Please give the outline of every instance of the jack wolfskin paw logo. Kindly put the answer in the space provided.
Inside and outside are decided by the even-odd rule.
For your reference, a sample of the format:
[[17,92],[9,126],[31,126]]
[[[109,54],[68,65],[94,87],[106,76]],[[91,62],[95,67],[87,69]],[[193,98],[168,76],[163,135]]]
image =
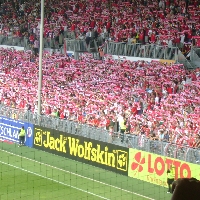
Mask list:
[[142,159],[142,155],[141,152],[137,152],[139,153],[136,153],[134,159],[136,161],[131,164],[131,169],[134,170],[138,169],[138,172],[141,172],[143,170],[143,166],[142,166],[145,162],[145,158],[143,157]]
[[35,129],[35,131],[34,144],[37,146],[42,146],[42,130],[38,129]]
[[128,153],[124,151],[118,150],[117,153],[117,169],[124,171],[127,171],[128,167],[128,162],[127,157],[128,159]]
[[126,162],[127,160],[124,154],[121,154],[120,156],[119,154],[119,158],[118,163],[120,167],[122,167],[126,165]]

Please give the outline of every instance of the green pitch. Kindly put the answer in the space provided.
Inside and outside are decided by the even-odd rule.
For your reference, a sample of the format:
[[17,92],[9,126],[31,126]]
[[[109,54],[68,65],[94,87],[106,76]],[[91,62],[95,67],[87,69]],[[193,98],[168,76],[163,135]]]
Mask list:
[[161,187],[135,179],[127,177],[92,166],[61,157],[34,149],[26,147],[19,147],[15,144],[9,144],[1,142],[0,145],[0,200],[37,200],[42,199],[46,200],[50,199],[59,200],[67,199],[72,200],[96,200],[101,199],[122,200],[143,200],[147,199],[164,200],[170,200],[171,195],[166,193],[166,188]]

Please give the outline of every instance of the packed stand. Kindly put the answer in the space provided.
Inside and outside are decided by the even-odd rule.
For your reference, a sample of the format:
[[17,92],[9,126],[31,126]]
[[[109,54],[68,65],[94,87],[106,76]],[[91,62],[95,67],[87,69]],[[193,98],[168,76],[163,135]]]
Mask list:
[[[42,114],[51,117],[65,119],[88,124],[92,126],[107,129],[110,133],[119,132],[127,134],[142,135],[152,140],[169,141],[179,144],[186,144],[192,147],[197,144],[195,138],[199,139],[200,131],[200,70],[186,71],[181,64],[163,64],[158,61],[147,62],[141,61],[133,62],[129,60],[113,60],[110,56],[106,55],[104,60],[95,60],[85,53],[79,61],[75,60],[71,57],[65,56],[61,54],[56,54],[50,55],[44,52],[43,63]],[[1,86],[0,93],[1,103],[7,106],[26,111],[37,113],[38,67],[38,57],[34,57],[31,52],[18,51],[12,50],[0,49],[0,63],[1,67],[0,80]]]
[[[75,1],[61,0],[56,1],[52,0],[45,1],[44,17],[44,34],[45,42],[50,43],[54,37],[56,45],[61,47],[63,44],[63,38],[67,37],[69,31],[72,38],[85,39],[87,45],[92,38],[101,38],[103,41],[108,40],[116,42],[135,43],[147,44],[145,43],[173,46],[177,46],[185,52],[189,49],[193,41],[193,45],[200,46],[200,0],[186,0],[178,1],[162,0],[158,1],[144,0],[131,0],[127,1],[119,0],[104,0],[100,1],[88,0]],[[40,29],[40,1],[21,0],[17,1],[12,0],[2,3],[0,12],[1,20],[1,34],[7,36],[12,35],[16,37],[27,37],[29,44],[33,47],[38,47],[38,41],[34,45],[34,41],[39,39]]]

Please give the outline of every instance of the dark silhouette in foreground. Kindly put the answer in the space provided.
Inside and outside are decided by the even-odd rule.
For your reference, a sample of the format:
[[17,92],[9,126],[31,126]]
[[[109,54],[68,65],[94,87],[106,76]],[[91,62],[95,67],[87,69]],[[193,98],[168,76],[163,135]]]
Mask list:
[[173,194],[171,200],[200,200],[200,181],[194,178],[180,178],[173,182],[172,186],[172,190]]

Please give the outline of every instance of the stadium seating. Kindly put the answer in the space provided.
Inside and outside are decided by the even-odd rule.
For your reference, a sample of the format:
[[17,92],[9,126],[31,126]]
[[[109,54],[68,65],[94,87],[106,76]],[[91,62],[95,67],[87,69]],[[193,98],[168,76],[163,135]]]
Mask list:
[[[57,118],[72,120],[81,123],[85,123],[95,127],[103,127],[111,132],[119,130],[119,126],[116,130],[112,124],[124,117],[128,123],[126,132],[135,135],[144,134],[151,140],[162,140],[167,133],[167,140],[179,144],[185,144],[191,147],[195,145],[194,135],[199,134],[200,118],[199,106],[200,102],[199,95],[200,70],[186,71],[181,64],[162,64],[158,60],[150,63],[142,61],[137,62],[114,60],[106,54],[104,60],[95,60],[88,54],[82,54],[80,61],[61,54],[52,54],[44,53],[43,66],[43,81],[42,114]],[[96,49],[106,41],[110,41],[116,51],[113,43],[130,44],[137,43],[139,47],[145,43],[151,49],[151,44],[178,48],[187,54],[190,50],[191,45],[200,47],[200,6],[198,1],[192,0],[188,4],[183,1],[174,2],[154,1],[125,1],[121,0],[103,1],[84,0],[80,1],[45,1],[44,26],[44,47],[59,48],[63,46],[64,38],[85,40],[89,47],[93,45]],[[39,46],[40,22],[40,1],[21,0],[16,1],[1,2],[0,14],[1,18],[0,43],[10,45],[19,45],[34,51],[34,56],[31,51],[24,52],[1,49],[0,63],[1,67],[1,102],[7,106],[19,109],[30,110],[30,112],[37,113],[37,89],[38,59],[37,55]]]
[[[191,44],[192,40],[194,45],[199,46],[200,42],[199,32],[200,26],[200,16],[199,18],[200,7],[199,2],[195,0],[189,1],[189,6],[183,1],[178,1],[169,3],[169,1],[137,1],[137,3],[130,1],[115,0],[111,1],[101,1],[83,0],[79,2],[75,1],[51,1],[45,3],[44,36],[47,44],[51,43],[50,46],[58,47],[63,45],[63,37],[78,38],[82,33],[84,37],[90,29],[92,33],[90,37],[96,38],[98,36],[103,40],[107,39],[118,42],[129,42],[131,43],[138,42],[143,44],[148,43],[163,45],[171,45],[183,48],[185,44]],[[16,1],[12,0],[1,4],[1,8],[0,12],[1,16],[1,40],[13,45],[17,42],[23,43],[22,37],[27,37],[29,45],[32,45],[34,40],[39,37],[40,21],[40,1],[34,1],[26,0]],[[9,40],[10,35],[15,37],[15,41]],[[32,42],[30,38],[31,33],[34,36]],[[54,38],[53,42],[50,41]]]
[[[128,133],[137,135],[143,133],[151,139],[163,140],[163,131],[170,135],[168,140],[181,144],[194,145],[194,136],[199,134],[200,118],[200,100],[199,96],[200,88],[200,70],[188,71],[184,69],[182,64],[164,64],[157,61],[148,62],[142,61],[133,62],[128,60],[113,60],[109,55],[105,55],[105,60],[94,60],[89,53],[83,54],[80,60],[76,60],[70,57],[60,54],[49,55],[48,53],[44,53],[43,64],[42,114],[57,118],[72,120],[81,123],[85,123],[95,127],[101,127],[107,129],[112,133],[114,130],[112,123],[118,121],[123,117],[127,122],[129,128]],[[2,48],[0,55],[1,74],[0,75],[1,89],[0,93],[1,97],[1,103],[18,109],[29,110],[34,113],[37,113],[38,64],[38,57],[33,57],[32,52],[17,51]]]

